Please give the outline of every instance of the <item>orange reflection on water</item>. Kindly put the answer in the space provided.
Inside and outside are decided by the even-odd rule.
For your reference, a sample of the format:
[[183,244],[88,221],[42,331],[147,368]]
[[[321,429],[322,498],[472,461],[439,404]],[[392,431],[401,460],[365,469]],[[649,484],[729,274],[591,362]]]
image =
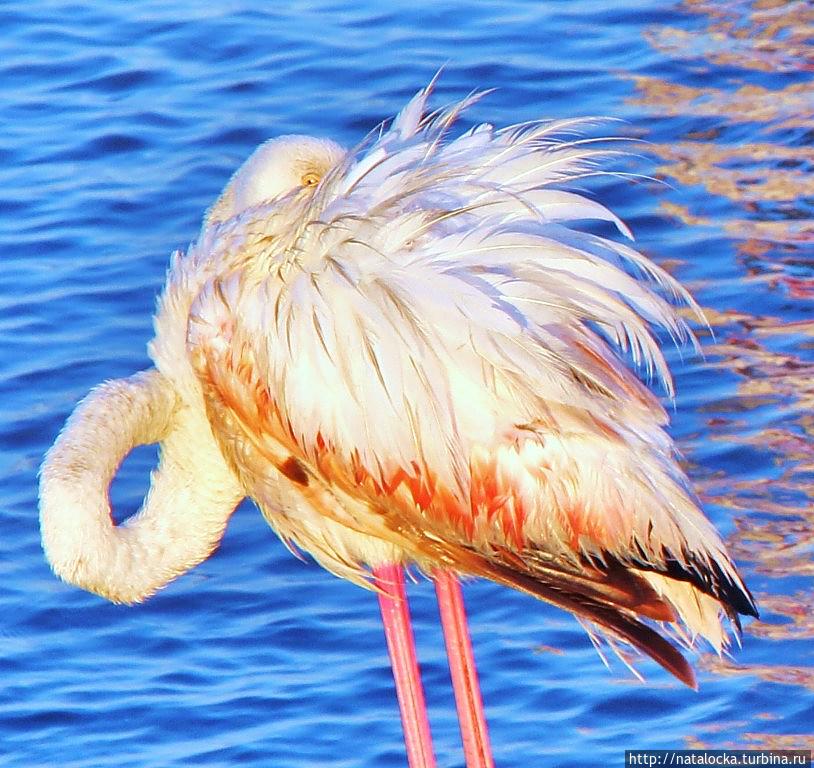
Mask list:
[[811,749],[812,739],[811,734],[775,734],[751,732],[743,732],[742,741],[728,741],[713,744],[696,737],[689,737],[686,741],[687,748],[692,749],[753,749],[774,750]]
[[768,72],[814,70],[814,58],[811,47],[811,39],[814,34],[814,8],[806,1],[768,0],[753,3],[731,2],[724,0],[686,0],[682,5],[684,10],[704,16],[708,22],[706,29],[699,31],[689,31],[669,26],[648,29],[647,40],[653,47],[670,56],[685,56],[689,52],[702,54],[709,61],[718,66],[731,66]]
[[[696,490],[704,501],[732,511],[736,517],[737,534],[732,539],[733,552],[738,559],[752,561],[754,571],[778,577],[790,574],[814,576],[814,412],[814,365],[793,354],[772,349],[764,345],[764,339],[787,338],[797,333],[814,334],[814,320],[787,324],[775,317],[745,317],[741,314],[738,320],[742,336],[730,326],[715,330],[723,339],[706,347],[709,368],[725,370],[738,376],[737,393],[732,402],[711,404],[703,410],[735,412],[745,417],[737,422],[727,419],[709,420],[706,439],[732,446],[742,446],[767,455],[776,468],[772,475],[734,479],[715,475],[699,479]],[[768,408],[775,408],[784,417],[759,428],[752,426],[758,419],[749,418],[750,411],[756,414]],[[806,601],[804,610],[810,613],[810,601]]]
[[772,89],[759,85],[742,85],[731,90],[715,87],[694,87],[647,76],[630,75],[640,95],[629,102],[668,116],[692,115],[698,117],[722,118],[732,122],[753,122],[763,124],[756,129],[762,133],[784,129],[806,127],[811,124],[814,107],[812,101],[813,85],[794,83],[779,89]]
[[799,686],[814,691],[814,668],[791,665],[777,664],[738,664],[727,659],[711,655],[706,655],[698,662],[701,668],[722,676],[756,676],[768,682]]
[[[697,408],[705,424],[685,445],[694,484],[706,506],[727,510],[735,526],[728,543],[748,579],[764,588],[757,596],[762,618],[745,625],[746,649],[734,659],[707,654],[700,659],[703,669],[723,677],[742,677],[791,687],[807,697],[814,689],[814,400],[814,153],[810,137],[814,131],[814,77],[799,78],[801,72],[814,72],[814,6],[809,2],[781,2],[777,0],[685,0],[678,8],[693,17],[682,29],[670,24],[647,29],[646,40],[675,66],[676,80],[630,75],[637,94],[630,100],[648,118],[676,118],[675,140],[650,146],[660,175],[681,191],[662,206],[665,213],[691,228],[716,228],[729,239],[736,276],[723,283],[695,284],[693,291],[717,306],[704,308],[712,333],[702,333],[709,381],[724,382],[721,395]],[[814,734],[770,735],[767,722],[783,720],[776,711],[751,712],[745,706],[743,722],[715,721],[700,724],[688,747],[812,748]],[[728,306],[716,296],[727,295],[736,306]],[[715,468],[717,457],[733,470]]]
[[[746,214],[728,216],[720,225],[738,244],[743,256],[774,256],[766,244],[783,244],[794,249],[814,243],[814,221],[810,201],[814,193],[814,149],[807,140],[788,142],[789,133],[802,136],[814,126],[814,77],[771,87],[750,74],[814,71],[814,6],[806,2],[685,0],[680,8],[705,20],[703,29],[681,29],[670,26],[651,27],[644,33],[648,42],[665,55],[684,62],[692,72],[705,74],[703,87],[652,77],[631,75],[638,95],[630,102],[660,116],[705,118],[717,124],[685,133],[684,141],[653,145],[653,152],[661,161],[657,172],[683,186],[702,186],[708,194],[727,199]],[[703,211],[669,207],[667,212],[691,225],[709,222]],[[814,290],[810,280],[791,278],[787,288],[799,298],[812,298]],[[744,72],[716,78],[715,67],[737,67]],[[791,250],[787,257],[814,259]],[[727,129],[736,125],[749,128],[732,133]]]
[[773,639],[787,639],[814,638],[814,615],[810,608],[814,601],[814,592],[798,592],[791,595],[763,595],[760,600],[763,611],[789,619],[784,623],[770,623],[763,621],[752,622],[746,629],[749,634],[759,637],[767,637]]
[[793,201],[801,197],[814,194],[814,176],[805,169],[814,164],[814,147],[789,148],[763,143],[752,143],[745,145],[725,145],[708,142],[686,141],[667,145],[655,145],[654,153],[667,163],[657,170],[673,177],[684,185],[702,185],[711,193],[745,204],[772,201]]

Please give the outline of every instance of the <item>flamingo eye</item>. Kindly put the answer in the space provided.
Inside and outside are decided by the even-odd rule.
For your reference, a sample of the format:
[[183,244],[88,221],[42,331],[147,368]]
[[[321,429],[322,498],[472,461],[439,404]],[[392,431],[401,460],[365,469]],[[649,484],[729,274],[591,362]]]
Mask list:
[[303,175],[301,179],[301,183],[303,187],[311,187],[315,186],[319,183],[320,179],[319,173],[312,172],[308,172]]

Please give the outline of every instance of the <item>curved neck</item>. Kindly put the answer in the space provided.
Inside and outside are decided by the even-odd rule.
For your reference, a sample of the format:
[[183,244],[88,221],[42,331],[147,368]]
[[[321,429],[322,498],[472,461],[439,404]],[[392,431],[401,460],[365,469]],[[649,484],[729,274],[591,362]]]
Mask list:
[[[170,383],[155,369],[97,387],[80,403],[46,457],[40,472],[40,519],[43,547],[54,572],[66,581],[117,602],[130,603],[143,600],[172,579],[205,559],[219,543],[231,514],[245,493],[222,457],[204,414],[180,401]],[[112,522],[108,489],[121,462],[135,446],[161,442],[159,467],[152,473],[150,490],[139,512],[118,527]]]

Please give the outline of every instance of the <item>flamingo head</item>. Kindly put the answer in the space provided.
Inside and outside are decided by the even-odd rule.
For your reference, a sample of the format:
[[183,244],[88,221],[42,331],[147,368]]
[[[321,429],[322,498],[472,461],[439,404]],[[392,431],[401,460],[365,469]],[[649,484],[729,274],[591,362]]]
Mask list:
[[221,195],[208,212],[205,221],[207,225],[223,221],[251,207],[289,194],[295,191],[314,189],[327,172],[345,157],[347,151],[336,142],[302,135],[287,135],[266,141],[258,147],[235,173]]

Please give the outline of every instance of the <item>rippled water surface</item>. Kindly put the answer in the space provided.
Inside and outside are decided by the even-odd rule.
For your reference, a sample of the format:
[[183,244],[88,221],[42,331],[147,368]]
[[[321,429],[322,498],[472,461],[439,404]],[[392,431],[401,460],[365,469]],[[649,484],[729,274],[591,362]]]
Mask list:
[[[700,693],[689,691],[647,661],[643,685],[617,663],[609,674],[574,620],[552,608],[485,582],[466,588],[498,766],[621,765],[624,748],[810,746],[814,739],[814,309],[814,125],[812,5],[804,2],[487,2],[468,4],[308,0],[288,4],[119,2],[73,3],[38,1],[0,4],[0,515],[0,763],[4,766],[403,766],[399,721],[374,597],[290,556],[251,505],[240,507],[217,554],[142,607],[117,607],[56,581],[41,556],[37,523],[36,469],[74,403],[95,383],[146,367],[154,300],[162,285],[169,252],[194,238],[200,218],[239,162],[265,137],[288,132],[313,133],[352,143],[394,111],[444,63],[439,102],[461,97],[474,87],[497,88],[470,116],[502,124],[540,117],[607,115],[627,119],[623,132],[649,140],[638,170],[668,183],[606,183],[601,194],[631,225],[642,248],[687,283],[707,312],[712,332],[702,332],[705,359],[676,360],[678,394],[673,428],[708,513],[724,533],[761,605],[762,619],[747,624],[742,648],[730,658],[700,653]],[[440,766],[463,765],[431,586],[421,581],[411,589]],[[128,460],[112,491],[122,515],[137,508],[155,453],[143,448]]]

